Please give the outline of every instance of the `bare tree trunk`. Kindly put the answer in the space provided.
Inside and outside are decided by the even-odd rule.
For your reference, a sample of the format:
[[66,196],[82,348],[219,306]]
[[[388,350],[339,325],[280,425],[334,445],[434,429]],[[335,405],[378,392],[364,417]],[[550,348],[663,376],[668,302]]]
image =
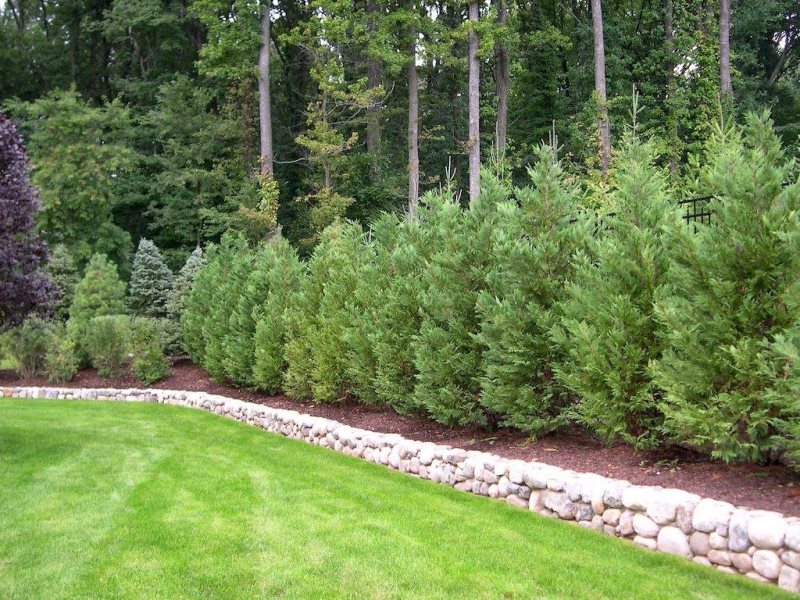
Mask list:
[[[507,139],[508,105],[509,83],[510,77],[508,55],[504,43],[499,43],[496,49],[496,81],[497,103],[496,142],[496,149],[499,156],[504,157]],[[498,17],[497,22],[502,27],[506,25],[507,19],[507,8],[505,0],[497,0]]]
[[480,143],[479,120],[479,86],[480,68],[478,56],[478,35],[475,27],[479,20],[479,5],[476,0],[472,0],[469,5],[469,19],[472,25],[469,35],[469,87],[468,91],[469,105],[469,194],[470,202],[475,202],[479,196],[480,188]]
[[271,175],[273,171],[273,155],[270,86],[270,0],[262,0],[261,9],[261,42],[258,66],[259,112],[260,144],[260,171],[262,176]]
[[409,176],[408,199],[408,215],[411,220],[415,217],[419,199],[419,181],[420,177],[419,166],[419,110],[416,56],[416,31],[412,28],[410,33],[411,39],[409,43],[409,60],[407,68],[408,98],[408,172]]
[[600,141],[600,155],[601,173],[604,177],[607,172],[610,160],[610,137],[608,117],[605,64],[604,38],[601,0],[591,0],[595,79],[595,88],[598,104],[598,129]]
[[[367,151],[370,157],[372,175],[376,178],[380,176],[380,158],[381,136],[379,107],[376,98],[372,95],[367,111],[367,131],[366,141]],[[374,90],[381,85],[381,64],[375,57],[369,57],[367,68],[367,90]],[[367,5],[367,15],[369,32],[374,33],[376,29],[375,21],[377,8],[374,0],[368,0]]]
[[730,68],[730,0],[720,0],[719,30],[720,42],[720,90],[723,100],[730,98],[732,94],[732,90]]

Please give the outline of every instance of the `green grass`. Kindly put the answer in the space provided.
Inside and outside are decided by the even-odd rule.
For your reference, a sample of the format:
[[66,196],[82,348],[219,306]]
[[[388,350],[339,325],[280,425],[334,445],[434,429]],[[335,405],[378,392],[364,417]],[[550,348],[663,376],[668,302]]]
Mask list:
[[163,405],[0,399],[0,599],[145,598],[604,598],[788,598],[779,590],[638,548],[629,543],[512,508],[500,502],[463,493],[202,412]]

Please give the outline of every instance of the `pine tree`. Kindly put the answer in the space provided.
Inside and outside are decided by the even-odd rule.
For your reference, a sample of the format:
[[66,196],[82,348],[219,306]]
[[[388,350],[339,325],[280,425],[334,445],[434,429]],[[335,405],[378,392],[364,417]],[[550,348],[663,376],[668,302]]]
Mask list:
[[[653,383],[648,367],[649,362],[660,357],[661,347],[657,337],[657,324],[653,313],[655,294],[664,283],[668,262],[668,248],[662,228],[670,222],[675,209],[666,198],[666,176],[656,165],[653,146],[629,131],[625,137],[621,154],[613,170],[611,198],[616,216],[603,218],[599,237],[590,244],[591,252],[580,255],[576,261],[574,282],[567,286],[567,299],[559,306],[564,315],[552,335],[565,357],[555,370],[559,380],[578,395],[577,419],[608,442],[621,439],[640,447],[652,446],[659,441],[659,431],[663,418],[660,409],[660,395]],[[608,229],[603,235],[602,225]]]
[[189,256],[174,280],[172,288],[167,305],[167,312],[170,317],[174,319],[179,320],[185,306],[187,298],[191,291],[196,276],[205,264],[205,259],[202,248],[199,245]]
[[509,192],[501,182],[488,173],[483,173],[480,194],[465,213],[450,195],[444,194],[427,199],[432,204],[428,226],[435,228],[442,243],[433,253],[423,272],[419,300],[422,319],[415,352],[415,362],[418,373],[414,396],[416,402],[423,406],[435,420],[450,425],[474,423],[486,424],[488,419],[479,401],[480,387],[481,345],[474,339],[480,327],[476,304],[479,293],[484,286],[491,244],[491,234],[496,217],[497,204],[508,198]]
[[164,260],[163,256],[154,243],[147,239],[142,238],[135,253],[131,278],[129,283],[128,300],[131,307],[137,314],[153,317],[165,317],[167,313],[167,306],[172,292],[174,276]]
[[533,186],[515,190],[518,203],[507,201],[498,207],[498,222],[493,233],[492,252],[485,288],[479,296],[478,305],[481,321],[478,340],[484,345],[481,382],[481,403],[487,412],[496,414],[501,424],[540,436],[564,425],[567,421],[562,409],[569,395],[554,377],[554,365],[560,357],[547,335],[558,319],[557,303],[564,299],[565,286],[571,275],[570,261],[588,232],[582,222],[572,222],[578,213],[581,194],[575,183],[568,182],[552,147],[543,145],[538,149],[536,165],[528,171]]
[[28,159],[19,134],[13,122],[0,110],[0,327],[12,326],[20,323],[32,312],[48,312],[57,290],[43,268],[47,255],[46,246],[35,230],[34,216],[39,209],[38,197],[30,181]]
[[59,320],[64,321],[69,317],[69,308],[72,302],[75,287],[80,279],[74,259],[65,245],[59,244],[53,247],[47,269],[51,279],[60,291],[58,302],[54,306],[54,317]]
[[[800,412],[797,396],[797,326],[800,315],[798,212],[800,208],[800,184],[793,173],[794,162],[786,157],[767,114],[747,116],[744,134],[735,126],[720,127],[708,146],[702,181],[715,195],[708,207],[712,214],[712,225],[699,227],[696,235],[675,235],[676,256],[669,271],[670,293],[659,299],[657,314],[664,325],[666,350],[654,369],[657,384],[665,390],[665,427],[671,438],[726,460],[766,460],[791,448],[797,457],[797,422]],[[793,185],[781,187],[793,177]]]
[[81,364],[86,364],[88,357],[85,342],[88,327],[91,320],[97,316],[118,315],[126,313],[125,298],[125,285],[119,278],[116,266],[103,254],[94,254],[90,260],[83,276],[75,287],[73,300],[69,310],[68,331],[71,338],[76,342],[77,350]]

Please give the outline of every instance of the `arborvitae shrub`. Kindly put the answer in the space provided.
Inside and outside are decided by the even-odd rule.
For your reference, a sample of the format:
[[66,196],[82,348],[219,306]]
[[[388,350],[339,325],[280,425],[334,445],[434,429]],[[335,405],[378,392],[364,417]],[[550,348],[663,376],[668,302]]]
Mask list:
[[254,386],[272,393],[280,391],[286,366],[284,349],[287,342],[284,315],[287,307],[294,305],[302,282],[305,277],[305,268],[293,247],[282,237],[271,242],[266,250],[271,257],[263,274],[263,284],[266,291],[258,306],[254,310],[255,325],[252,379]]
[[75,343],[80,364],[85,364],[88,359],[88,347],[86,343],[86,327],[91,319],[98,316],[123,314],[126,310],[125,303],[125,285],[119,278],[116,266],[112,263],[102,254],[96,254],[91,259],[86,268],[84,275],[75,287],[73,300],[69,312],[68,331]]
[[167,341],[165,335],[163,320],[144,317],[139,317],[132,320],[130,328],[130,340],[129,344],[131,357],[131,370],[136,378],[144,385],[150,385],[168,376],[170,372],[170,363],[164,353]]
[[487,423],[487,417],[479,401],[480,388],[481,344],[474,339],[480,327],[476,304],[478,295],[484,285],[491,245],[491,234],[496,218],[497,204],[508,198],[509,190],[486,171],[482,177],[481,195],[466,212],[448,195],[430,196],[427,201],[431,204],[427,226],[435,230],[433,236],[441,240],[423,271],[419,298],[422,320],[416,346],[415,361],[418,373],[414,400],[424,407],[435,420],[447,424]]
[[44,373],[50,383],[61,383],[71,381],[74,377],[79,367],[75,341],[68,335],[64,324],[59,323],[54,329],[49,341],[44,359]]
[[[292,285],[292,282],[281,283],[277,281],[276,273],[279,261],[288,259],[288,254],[292,252],[286,241],[276,237],[256,251],[247,278],[242,287],[236,307],[230,316],[228,332],[224,342],[225,350],[224,364],[226,375],[234,382],[248,386],[254,385],[255,347],[255,337],[257,321],[263,304],[267,299],[272,287],[278,285]],[[285,307],[273,305],[273,309],[282,312]]]
[[515,194],[519,202],[503,202],[498,209],[498,219],[493,234],[490,264],[486,277],[486,289],[479,294],[478,307],[481,321],[478,339],[483,345],[481,388],[481,403],[487,412],[496,415],[500,423],[537,435],[545,434],[564,425],[567,417],[562,411],[569,395],[554,375],[554,365],[559,358],[556,347],[549,338],[549,332],[558,318],[557,304],[564,298],[565,286],[571,275],[570,263],[577,248],[586,239],[587,229],[582,222],[572,222],[578,214],[581,194],[576,184],[568,182],[551,147],[543,145],[537,152],[538,162],[529,171],[532,187],[518,188]]
[[217,254],[212,274],[216,274],[214,288],[209,297],[202,330],[205,347],[202,362],[204,367],[215,380],[224,380],[226,375],[225,366],[226,353],[225,344],[230,330],[230,319],[236,307],[252,268],[254,255],[247,246],[247,242],[241,237],[225,236]]
[[365,244],[361,227],[354,223],[341,224],[337,223],[324,230],[320,244],[315,249],[309,265],[310,280],[301,287],[296,306],[287,311],[287,331],[289,335],[286,351],[288,366],[286,374],[286,392],[296,397],[310,397],[317,401],[334,401],[352,391],[347,377],[346,348],[343,336],[349,317],[347,308],[357,283],[362,265],[367,264],[369,251]]
[[419,296],[421,289],[421,276],[428,258],[437,244],[433,239],[433,233],[426,223],[428,209],[423,205],[418,212],[418,220],[404,220],[393,225],[386,223],[374,232],[375,239],[376,265],[371,286],[375,291],[375,297],[368,334],[374,366],[374,388],[377,399],[390,405],[400,413],[417,413],[423,410],[414,397],[417,370],[415,362],[416,340],[420,327]]
[[204,264],[196,271],[191,287],[182,304],[182,308],[179,316],[180,320],[181,336],[183,348],[195,363],[202,364],[205,347],[205,341],[203,335],[203,326],[210,304],[210,299],[221,279],[220,271],[223,266],[223,259],[218,258],[219,247],[213,244],[206,248],[204,256]]
[[175,277],[167,305],[167,313],[170,318],[179,321],[184,309],[186,301],[192,289],[195,278],[206,262],[202,249],[198,246],[189,256],[183,266]]
[[574,282],[567,286],[567,299],[560,305],[563,312],[560,327],[554,329],[553,336],[566,356],[555,371],[562,383],[578,395],[577,419],[608,442],[619,438],[640,447],[652,446],[658,441],[663,417],[659,407],[660,395],[652,381],[648,366],[649,361],[660,357],[661,347],[657,337],[657,325],[653,310],[656,291],[663,285],[669,261],[663,227],[677,219],[675,206],[666,198],[666,176],[656,165],[652,145],[628,133],[623,143],[622,153],[613,171],[611,198],[617,216],[603,218],[589,254],[582,254],[576,261]]
[[136,314],[153,317],[163,317],[168,314],[167,307],[172,291],[174,278],[161,253],[154,243],[147,239],[142,238],[135,253],[128,293],[129,304]]
[[[689,233],[675,237],[676,255],[669,272],[670,290],[659,300],[657,313],[665,327],[666,350],[654,369],[657,384],[665,390],[665,427],[671,438],[723,459],[758,461],[773,458],[787,450],[797,453],[797,424],[800,414],[798,397],[797,334],[800,271],[798,213],[800,206],[800,186],[793,171],[794,164],[784,153],[767,115],[748,116],[743,138],[738,127],[720,128],[709,145],[702,181],[715,196],[708,207],[712,214],[711,226],[699,226],[696,235]],[[781,187],[793,177],[792,185]]]
[[26,318],[21,325],[14,330],[10,341],[9,348],[16,361],[16,370],[20,377],[28,378],[44,374],[45,356],[53,334],[53,324],[35,315],[31,315]]
[[342,336],[345,346],[345,364],[351,393],[364,403],[379,403],[381,399],[376,386],[377,380],[377,357],[375,353],[375,340],[381,327],[392,326],[380,318],[380,310],[386,299],[386,291],[392,280],[397,274],[392,272],[389,260],[389,254],[399,228],[398,218],[393,215],[382,215],[371,227],[367,242],[367,260],[360,266],[359,275],[349,303],[344,307],[348,315],[342,331]]
[[128,360],[128,355],[130,332],[130,318],[125,315],[106,315],[92,318],[86,326],[83,343],[88,352],[92,366],[97,370],[98,375],[104,378],[112,378],[122,375]]
[[47,267],[47,272],[59,291],[58,300],[54,305],[54,318],[65,322],[69,315],[69,308],[72,302],[75,287],[80,279],[74,259],[65,245],[59,244],[52,248],[50,258]]

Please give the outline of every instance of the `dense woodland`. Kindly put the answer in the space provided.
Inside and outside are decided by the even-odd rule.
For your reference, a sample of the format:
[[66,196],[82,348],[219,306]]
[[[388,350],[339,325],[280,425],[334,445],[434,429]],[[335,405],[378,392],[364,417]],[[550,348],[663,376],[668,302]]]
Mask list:
[[677,444],[723,460],[800,463],[800,59],[800,15],[796,1],[740,2],[587,3],[318,1],[264,5],[198,0],[189,6],[159,0],[74,2],[4,0],[1,25],[0,122],[0,339],[21,376],[68,382],[86,365],[109,379],[129,372],[147,386],[169,374],[171,357],[184,352],[219,381],[321,402],[356,399],[457,426],[511,427],[538,437],[575,426],[609,443],[620,441],[649,449]]
[[340,215],[368,224],[379,212],[412,210],[420,193],[440,187],[447,179],[467,197],[476,190],[479,163],[500,163],[520,182],[537,146],[554,130],[567,171],[584,177],[593,202],[603,204],[603,173],[629,121],[634,90],[640,95],[639,131],[657,137],[661,158],[676,183],[696,177],[690,166],[722,112],[739,118],[749,110],[770,108],[780,137],[792,148],[800,131],[800,12],[794,0],[714,2],[684,0],[582,2],[363,0],[274,1],[269,5],[247,0],[5,0],[0,6],[0,103],[22,127],[44,208],[39,225],[49,243],[64,243],[82,266],[95,251],[106,252],[128,277],[132,252],[141,237],[153,239],[176,269],[194,247],[235,228],[259,238],[276,207],[284,235],[307,255],[324,227]]

